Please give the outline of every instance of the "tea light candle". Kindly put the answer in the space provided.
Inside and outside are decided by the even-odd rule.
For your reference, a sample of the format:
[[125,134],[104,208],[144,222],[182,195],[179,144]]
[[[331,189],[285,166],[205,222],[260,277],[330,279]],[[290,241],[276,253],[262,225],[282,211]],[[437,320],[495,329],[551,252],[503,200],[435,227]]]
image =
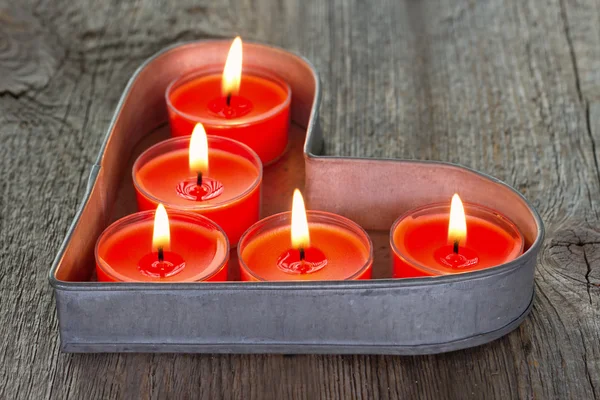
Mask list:
[[246,145],[227,138],[207,136],[201,124],[197,124],[191,137],[173,138],[154,145],[139,156],[133,167],[133,180],[137,195],[138,209],[143,210],[154,209],[158,203],[163,203],[168,208],[195,212],[201,214],[217,223],[226,233],[232,246],[236,245],[244,231],[259,219],[260,205],[260,186],[262,179],[262,165],[257,155]]
[[416,209],[400,217],[392,227],[390,237],[394,263],[394,277],[401,278],[442,275],[473,271],[493,267],[510,261],[522,254],[524,246],[524,238],[517,228],[508,218],[493,210],[477,205],[465,203],[464,207],[459,197],[455,193],[450,207],[446,204],[434,204]]
[[242,42],[238,36],[232,43],[223,72],[214,68],[205,68],[180,77],[169,85],[166,92],[166,101],[169,114],[172,136],[189,136],[198,121],[203,124],[208,134],[228,137],[246,144],[256,152],[265,165],[277,160],[287,149],[290,116],[291,90],[288,84],[275,76],[257,68],[245,68],[242,76]]
[[262,220],[245,232],[238,247],[238,256],[241,269],[241,276],[243,281],[303,281],[371,279],[373,253],[371,240],[365,231],[355,223],[343,217],[330,213],[314,211],[306,212],[300,192],[296,189],[294,193],[292,212],[277,214]]
[[97,278],[101,282],[183,282],[206,281],[227,281],[227,264],[229,257],[229,246],[226,235],[216,224],[204,217],[191,213],[169,210],[169,216],[161,203],[156,210],[136,213],[121,219],[111,225],[100,235],[95,249]]

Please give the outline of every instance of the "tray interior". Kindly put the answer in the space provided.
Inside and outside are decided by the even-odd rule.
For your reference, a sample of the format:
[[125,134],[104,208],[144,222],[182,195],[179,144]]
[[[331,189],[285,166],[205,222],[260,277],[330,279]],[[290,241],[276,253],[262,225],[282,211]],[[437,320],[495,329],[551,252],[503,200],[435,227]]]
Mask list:
[[[374,246],[374,279],[391,278],[391,257],[389,245],[389,227],[399,214],[416,206],[449,199],[459,186],[470,200],[499,210],[513,220],[525,235],[527,251],[543,234],[543,227],[524,199],[511,189],[490,179],[460,167],[446,164],[403,161],[322,157],[320,153],[321,136],[316,126],[320,96],[317,74],[306,60],[282,50],[256,44],[244,44],[244,57],[249,66],[258,65],[272,71],[290,84],[293,94],[291,110],[293,122],[290,129],[290,148],[279,161],[264,168],[262,216],[290,210],[293,188],[308,186],[304,192],[308,208],[338,213],[347,217],[367,228]],[[143,65],[134,76],[125,91],[92,175],[86,199],[51,271],[57,281],[76,283],[95,281],[94,247],[99,234],[113,221],[136,210],[131,168],[138,155],[148,147],[170,136],[164,97],[165,88],[175,77],[206,65],[215,65],[224,59],[229,47],[229,41],[207,41],[175,46],[161,53]],[[230,260],[230,280],[239,279],[236,248],[232,250]],[[347,180],[362,178],[358,185],[348,185]],[[365,169],[378,179],[365,178]],[[311,135],[304,149],[307,129]],[[375,192],[379,193],[376,198],[370,195]]]

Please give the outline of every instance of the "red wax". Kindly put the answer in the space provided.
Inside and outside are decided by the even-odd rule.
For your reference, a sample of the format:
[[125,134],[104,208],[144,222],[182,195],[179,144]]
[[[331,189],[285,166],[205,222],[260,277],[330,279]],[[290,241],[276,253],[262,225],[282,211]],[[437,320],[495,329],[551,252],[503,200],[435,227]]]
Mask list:
[[[262,179],[262,170],[258,158],[246,146],[225,138],[208,137],[209,153],[209,173],[204,178],[204,184],[211,184],[218,189],[203,199],[194,198],[193,194],[196,189],[196,177],[189,171],[189,138],[170,139],[152,147],[140,156],[134,165],[133,176],[137,194],[138,207],[141,211],[155,209],[159,202],[164,204],[167,208],[191,211],[201,214],[217,223],[226,233],[232,246],[236,245],[244,231],[259,219],[260,205],[260,183]],[[181,188],[184,184],[188,186],[189,198],[183,195]]]
[[372,247],[369,238],[362,228],[345,218],[330,213],[308,211],[308,217],[311,247],[305,250],[307,263],[314,272],[304,273],[298,270],[286,273],[279,264],[283,261],[285,265],[299,262],[298,251],[291,247],[291,213],[278,214],[261,221],[247,231],[237,249],[241,267],[241,277],[243,281],[302,281],[364,279],[370,279],[372,268]]
[[212,69],[196,72],[179,78],[168,87],[166,95],[172,136],[190,136],[196,123],[201,122],[208,134],[228,137],[246,144],[256,152],[264,164],[271,163],[280,157],[287,148],[291,97],[291,90],[288,84],[275,77],[259,71],[243,71],[239,93],[232,97],[229,107],[221,91],[222,68],[218,73]]
[[523,237],[510,221],[496,212],[479,206],[465,204],[467,227],[467,240],[459,245],[458,254],[453,254],[453,245],[448,243],[449,206],[433,205],[429,213],[425,207],[400,218],[393,226],[391,236],[394,264],[394,277],[402,278],[451,274],[479,270],[499,265],[515,259],[523,252]]
[[165,252],[165,262],[173,261],[176,267],[175,273],[166,276],[150,275],[146,272],[153,261],[158,261],[157,253],[152,251],[152,242],[154,218],[154,212],[148,211],[127,216],[110,226],[100,237],[96,246],[96,268],[99,281],[160,282],[227,281],[228,242],[224,232],[209,220],[198,215],[168,210],[170,228],[171,248]]

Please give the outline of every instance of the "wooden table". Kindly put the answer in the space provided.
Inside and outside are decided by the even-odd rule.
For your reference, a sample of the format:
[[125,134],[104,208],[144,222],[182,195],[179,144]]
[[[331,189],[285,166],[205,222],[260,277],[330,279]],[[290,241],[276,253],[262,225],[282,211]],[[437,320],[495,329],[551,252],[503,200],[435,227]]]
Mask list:
[[[600,110],[600,0],[328,0],[180,1],[0,0],[0,245],[0,337],[0,398],[211,398],[253,399],[380,398],[537,398],[600,399]],[[546,224],[547,237],[537,269],[535,302],[531,315],[517,330],[502,339],[475,349],[428,357],[102,354],[76,355],[60,353],[54,301],[47,279],[48,269],[73,217],[84,190],[89,171],[127,79],[146,57],[175,42],[236,34],[296,51],[310,58],[321,72],[324,90],[321,121],[326,137],[326,153],[338,155],[413,158],[456,162],[496,176],[518,189],[536,205]]]

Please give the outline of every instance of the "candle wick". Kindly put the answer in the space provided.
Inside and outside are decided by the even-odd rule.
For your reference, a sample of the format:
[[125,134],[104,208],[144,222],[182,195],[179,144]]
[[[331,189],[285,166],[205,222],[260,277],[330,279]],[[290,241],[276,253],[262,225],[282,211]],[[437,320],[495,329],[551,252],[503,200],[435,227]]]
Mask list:
[[229,92],[226,97],[226,105],[229,107],[231,103],[232,94],[233,93]]
[[299,250],[299,255],[300,261],[304,261],[305,257],[305,251],[303,247],[300,247]]
[[164,263],[164,251],[162,246],[160,247],[158,247],[158,261],[162,263],[163,261]]
[[459,252],[459,241],[457,240],[455,240],[453,244],[453,252],[456,254],[460,253]]
[[198,172],[197,175],[197,186],[202,186],[203,180],[202,172]]

